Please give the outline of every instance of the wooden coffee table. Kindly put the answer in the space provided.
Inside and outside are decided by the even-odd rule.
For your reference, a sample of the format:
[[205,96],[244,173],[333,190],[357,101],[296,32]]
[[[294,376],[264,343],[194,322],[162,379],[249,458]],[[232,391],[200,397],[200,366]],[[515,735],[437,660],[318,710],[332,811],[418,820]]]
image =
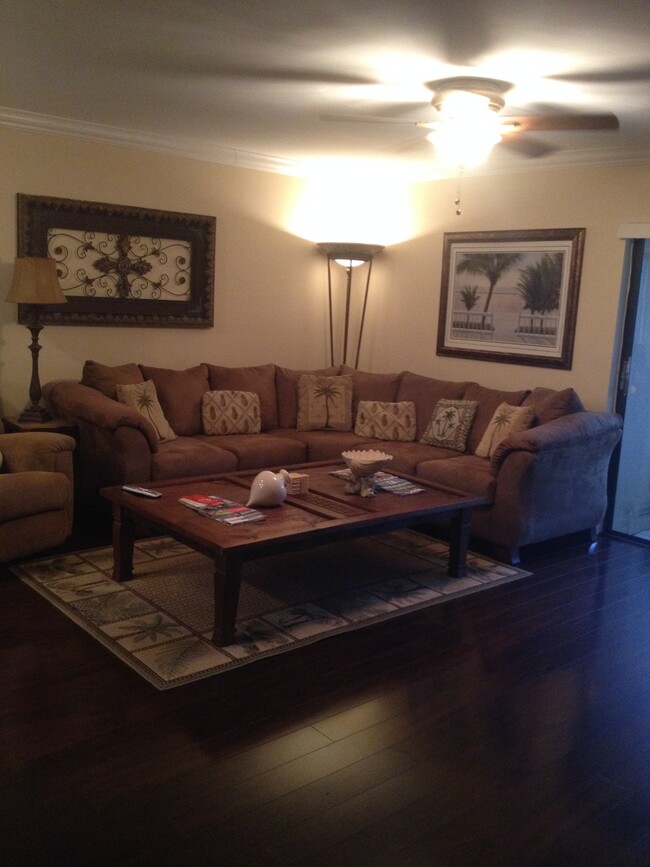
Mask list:
[[230,526],[205,516],[178,502],[180,497],[198,493],[213,494],[245,504],[256,471],[164,482],[148,485],[163,495],[156,500],[124,492],[120,486],[102,489],[102,495],[113,503],[114,578],[121,582],[133,577],[134,522],[141,520],[213,560],[214,564],[214,627],[212,639],[217,646],[233,643],[242,564],[246,561],[270,555],[427,523],[434,516],[446,515],[450,518],[449,575],[460,578],[465,574],[471,509],[489,502],[487,498],[436,485],[406,474],[398,475],[425,488],[423,492],[406,496],[380,491],[371,499],[345,493],[345,482],[330,473],[345,467],[342,461],[291,467],[309,474],[309,493],[290,496],[282,506],[262,510],[267,518],[261,522]]

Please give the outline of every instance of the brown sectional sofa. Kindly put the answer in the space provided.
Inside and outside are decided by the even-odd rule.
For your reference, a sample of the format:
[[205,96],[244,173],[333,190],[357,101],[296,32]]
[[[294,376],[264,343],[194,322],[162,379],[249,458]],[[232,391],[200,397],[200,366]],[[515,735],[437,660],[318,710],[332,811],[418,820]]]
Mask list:
[[[47,383],[42,391],[52,413],[78,425],[76,492],[82,502],[106,485],[130,482],[155,485],[156,481],[245,469],[277,468],[340,457],[342,450],[353,448],[379,448],[393,455],[390,471],[413,473],[437,483],[491,496],[491,505],[474,511],[471,535],[494,545],[501,557],[517,562],[520,546],[579,531],[596,529],[605,514],[607,472],[611,454],[621,435],[621,418],[615,414],[586,411],[572,388],[557,392],[543,388],[508,392],[489,388],[474,382],[449,382],[407,371],[399,373],[368,373],[343,366],[315,371],[301,371],[268,364],[245,367],[227,367],[206,363],[181,371],[134,364],[110,367],[90,361],[85,364],[81,382],[61,381]],[[415,441],[389,441],[357,436],[353,430],[298,430],[298,381],[303,373],[350,376],[353,384],[353,420],[359,401],[414,402],[416,418]],[[201,403],[205,391],[236,390],[258,394],[262,426],[260,433],[207,435],[202,432]],[[474,400],[478,406],[464,453],[419,442],[440,398]],[[504,440],[490,459],[473,454],[493,414],[502,401],[514,406],[533,406],[535,416],[533,426]],[[116,385],[153,380],[161,407],[177,438],[159,443],[155,428],[142,414],[116,400]]]

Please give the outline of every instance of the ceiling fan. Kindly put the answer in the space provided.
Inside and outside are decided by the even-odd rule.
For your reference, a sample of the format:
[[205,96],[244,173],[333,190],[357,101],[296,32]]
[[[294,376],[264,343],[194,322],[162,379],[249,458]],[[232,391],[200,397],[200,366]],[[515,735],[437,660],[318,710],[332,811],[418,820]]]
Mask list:
[[[528,157],[537,157],[557,150],[552,144],[519,134],[560,131],[615,130],[620,126],[617,117],[611,113],[590,114],[568,113],[501,115],[506,103],[504,95],[513,87],[511,83],[495,79],[469,76],[459,76],[429,82],[425,85],[433,92],[431,102],[439,116],[432,120],[406,120],[402,118],[365,115],[325,115],[323,119],[381,123],[394,123],[412,125],[428,131],[425,135],[434,145],[445,162],[451,161],[457,167],[468,168],[483,161],[493,145],[499,143],[516,150]],[[412,145],[412,141],[398,146],[401,151]]]

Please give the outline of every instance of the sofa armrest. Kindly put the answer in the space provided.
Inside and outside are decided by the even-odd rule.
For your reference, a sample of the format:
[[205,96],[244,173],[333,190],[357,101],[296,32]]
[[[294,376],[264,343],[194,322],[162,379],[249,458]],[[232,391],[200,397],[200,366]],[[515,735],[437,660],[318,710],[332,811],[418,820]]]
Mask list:
[[474,533],[515,554],[520,546],[587,529],[594,530],[602,520],[607,506],[607,474],[612,453],[621,436],[622,420],[616,413],[580,412],[562,417],[526,431],[515,434],[500,445],[492,461],[492,469],[496,476],[494,500],[489,509],[475,509],[472,519]]
[[0,450],[4,459],[4,468],[10,473],[18,473],[32,471],[42,471],[63,473],[72,481],[72,453],[75,447],[75,440],[67,435],[49,432],[0,433]]
[[108,397],[98,390],[76,382],[68,381],[49,382],[42,388],[46,402],[60,418],[77,423],[85,422],[112,433],[121,427],[133,428],[140,431],[146,440],[151,453],[158,452],[158,436],[152,424],[136,410]]
[[596,437],[613,438],[614,446],[620,438],[622,429],[622,419],[618,414],[584,411],[561,417],[532,428],[514,434],[500,443],[491,459],[492,469],[496,472],[509,454],[518,451],[536,453],[571,447]]

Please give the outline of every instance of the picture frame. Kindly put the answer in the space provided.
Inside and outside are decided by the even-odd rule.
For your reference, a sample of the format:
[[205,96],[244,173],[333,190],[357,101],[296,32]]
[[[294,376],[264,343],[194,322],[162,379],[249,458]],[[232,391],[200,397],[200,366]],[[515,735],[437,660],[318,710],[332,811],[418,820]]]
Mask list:
[[[60,284],[68,303],[39,307],[39,319],[44,324],[153,327],[206,328],[214,325],[214,286],[216,217],[164,211],[124,205],[91,202],[18,193],[17,200],[18,257],[48,257],[55,260]],[[23,305],[18,305],[18,322],[26,324],[30,315]]]
[[438,355],[571,370],[585,237],[585,228],[547,229],[446,233],[444,237],[437,347]]

